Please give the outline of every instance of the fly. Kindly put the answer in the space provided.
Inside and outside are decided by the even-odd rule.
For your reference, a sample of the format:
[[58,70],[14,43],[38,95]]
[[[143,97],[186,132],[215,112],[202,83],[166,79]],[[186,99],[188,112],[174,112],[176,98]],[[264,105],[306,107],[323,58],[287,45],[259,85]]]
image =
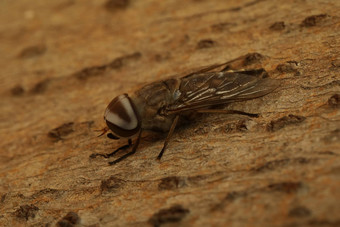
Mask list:
[[136,91],[131,97],[127,94],[119,95],[110,102],[105,111],[104,117],[107,127],[103,129],[102,135],[109,131],[112,131],[106,135],[112,139],[127,138],[129,143],[109,154],[93,154],[91,157],[99,156],[110,157],[119,151],[132,146],[132,142],[131,138],[137,136],[136,142],[134,144],[131,151],[117,159],[108,163],[111,165],[115,164],[134,154],[138,148],[143,130],[159,131],[168,133],[162,149],[157,158],[160,160],[174,131],[179,119],[193,112],[202,113],[212,113],[241,114],[256,117],[257,115],[234,110],[216,109],[212,109],[212,107],[257,98],[265,95],[271,92],[278,87],[278,80],[270,79],[264,69],[258,69],[234,71],[229,71],[228,63],[214,65],[192,72],[181,78],[172,78],[165,80],[155,82],[147,85]]

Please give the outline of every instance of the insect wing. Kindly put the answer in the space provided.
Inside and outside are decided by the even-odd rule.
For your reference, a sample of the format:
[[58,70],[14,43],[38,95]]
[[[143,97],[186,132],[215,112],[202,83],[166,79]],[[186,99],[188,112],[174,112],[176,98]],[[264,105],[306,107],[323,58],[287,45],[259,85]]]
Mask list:
[[252,73],[252,71],[240,72],[227,72],[210,72],[198,74],[193,74],[183,77],[179,89],[180,94],[177,100],[166,108],[166,112],[169,114],[178,113],[184,111],[205,108],[215,105],[225,104],[238,101],[243,101],[263,96],[269,93],[278,87],[279,81],[268,78],[263,78],[256,76],[257,72]]
[[[248,55],[241,56],[235,59],[222,63],[205,66],[199,68],[193,69],[184,73],[185,75],[190,76],[194,74],[197,74],[209,72],[218,72],[225,71],[233,69],[237,69],[242,68],[243,65],[244,67],[244,62],[247,60],[245,59],[252,58],[250,57],[254,55],[252,54],[246,54]],[[247,72],[254,71],[258,71],[256,70],[250,70]]]

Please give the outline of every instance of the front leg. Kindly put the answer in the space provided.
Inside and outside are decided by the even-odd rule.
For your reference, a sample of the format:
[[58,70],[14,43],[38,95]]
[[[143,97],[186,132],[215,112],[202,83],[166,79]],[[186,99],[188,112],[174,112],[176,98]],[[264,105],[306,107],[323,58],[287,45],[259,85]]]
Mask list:
[[[113,152],[105,154],[95,153],[90,155],[90,158],[97,158],[95,157],[99,156],[106,158],[109,158],[116,154],[118,151],[128,149],[132,144],[132,143],[131,139],[128,139],[128,144],[122,146],[113,151]],[[109,135],[108,136],[110,139]]]
[[137,149],[140,142],[141,134],[142,134],[142,130],[141,129],[138,135],[138,137],[132,149],[132,151],[113,161],[109,162],[109,165],[114,165],[130,156],[135,153]]

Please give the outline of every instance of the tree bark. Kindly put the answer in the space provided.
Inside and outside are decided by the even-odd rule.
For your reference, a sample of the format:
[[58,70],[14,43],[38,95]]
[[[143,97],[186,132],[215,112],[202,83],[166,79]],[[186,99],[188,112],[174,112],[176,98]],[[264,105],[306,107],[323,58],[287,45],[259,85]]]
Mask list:
[[[58,0],[42,1],[4,1],[0,2],[0,74],[1,78],[0,135],[0,226],[158,226],[162,225],[205,226],[340,226],[340,212],[340,122],[339,112],[340,102],[340,47],[340,2],[331,0],[299,1],[240,0],[137,1],[131,0],[90,1]],[[137,153],[112,166],[107,163],[129,152],[124,149],[108,159],[99,156],[92,158],[95,153],[106,154],[128,143],[124,140],[111,140],[95,131],[104,127],[103,112],[110,100],[120,94],[133,92],[145,84],[176,74],[184,76],[186,72],[204,66],[238,59],[230,68],[241,69],[264,68],[270,77],[282,81],[280,88],[261,98],[231,104],[225,108],[259,114],[259,118],[237,115],[208,114],[176,129],[161,160],[155,160],[167,135],[143,133]]]

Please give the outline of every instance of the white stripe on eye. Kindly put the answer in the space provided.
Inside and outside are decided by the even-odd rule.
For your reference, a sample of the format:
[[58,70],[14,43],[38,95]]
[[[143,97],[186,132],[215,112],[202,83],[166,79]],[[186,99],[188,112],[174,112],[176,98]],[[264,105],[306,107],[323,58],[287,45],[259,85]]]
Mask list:
[[138,125],[138,120],[131,104],[129,99],[128,98],[124,96],[117,101],[120,102],[128,115],[130,119],[130,121],[127,121],[123,119],[117,114],[113,112],[109,109],[107,107],[105,114],[105,119],[115,125],[121,128],[126,130],[130,130],[135,129]]

